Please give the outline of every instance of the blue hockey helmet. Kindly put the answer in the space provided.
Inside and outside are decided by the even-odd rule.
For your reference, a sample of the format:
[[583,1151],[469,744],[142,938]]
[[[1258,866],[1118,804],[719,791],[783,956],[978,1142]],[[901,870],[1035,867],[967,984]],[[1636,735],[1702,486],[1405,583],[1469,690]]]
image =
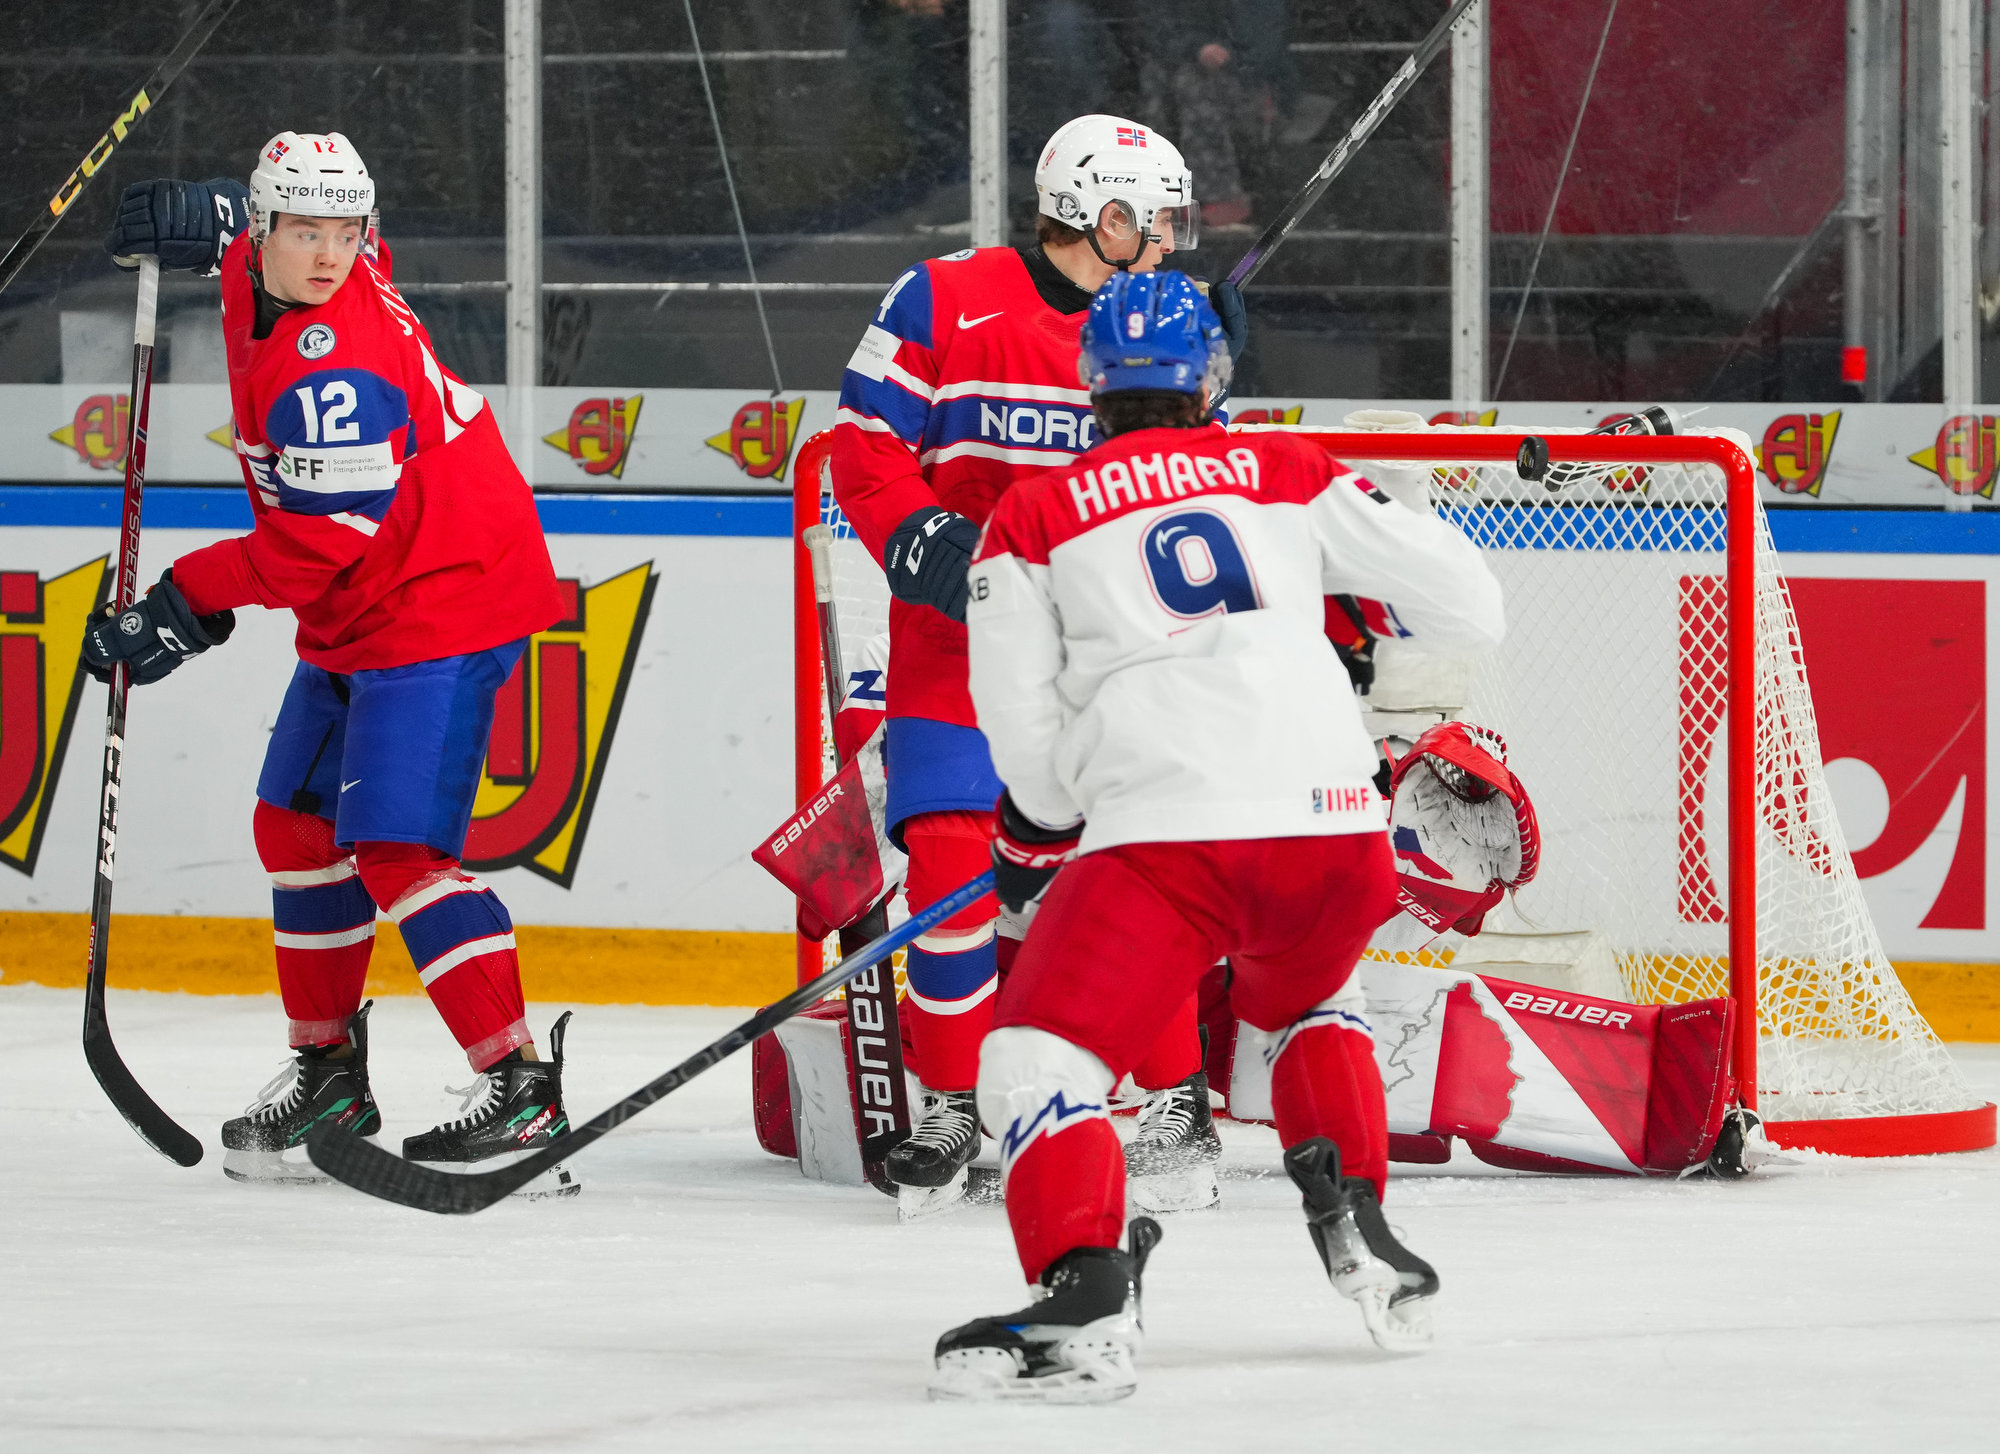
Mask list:
[[1135,273],[1118,271],[1095,292],[1082,330],[1078,377],[1093,395],[1136,390],[1197,394],[1207,385],[1212,400],[1223,396],[1232,371],[1227,339],[1216,313],[1188,276],[1178,270]]

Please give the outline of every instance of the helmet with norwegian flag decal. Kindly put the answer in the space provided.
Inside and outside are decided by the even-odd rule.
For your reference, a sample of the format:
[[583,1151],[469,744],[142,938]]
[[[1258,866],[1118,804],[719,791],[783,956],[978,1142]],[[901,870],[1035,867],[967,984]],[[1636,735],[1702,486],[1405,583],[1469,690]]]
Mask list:
[[[1051,137],[1038,160],[1035,176],[1039,212],[1086,234],[1103,262],[1122,269],[1139,259],[1149,241],[1162,241],[1175,250],[1193,250],[1197,245],[1199,212],[1194,200],[1191,175],[1178,149],[1168,140],[1136,122],[1105,114],[1091,114],[1069,121]],[[1116,242],[1137,244],[1130,259],[1106,258],[1095,236],[1100,224]]]
[[269,236],[279,213],[318,217],[358,217],[372,220],[376,201],[375,186],[364,163],[343,133],[318,134],[283,131],[264,144],[249,182],[249,206],[252,237],[260,241]]

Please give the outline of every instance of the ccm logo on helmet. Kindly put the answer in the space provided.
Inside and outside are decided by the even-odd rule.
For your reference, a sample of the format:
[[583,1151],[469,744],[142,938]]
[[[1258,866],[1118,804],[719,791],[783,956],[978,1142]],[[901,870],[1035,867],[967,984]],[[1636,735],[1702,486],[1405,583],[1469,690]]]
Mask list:
[[1633,1019],[1629,1013],[1612,1010],[1600,1005],[1585,1005],[1559,997],[1534,995],[1515,990],[1502,1002],[1504,1008],[1551,1016],[1558,1019],[1577,1020],[1583,1023],[1602,1024],[1609,1028],[1629,1028]]

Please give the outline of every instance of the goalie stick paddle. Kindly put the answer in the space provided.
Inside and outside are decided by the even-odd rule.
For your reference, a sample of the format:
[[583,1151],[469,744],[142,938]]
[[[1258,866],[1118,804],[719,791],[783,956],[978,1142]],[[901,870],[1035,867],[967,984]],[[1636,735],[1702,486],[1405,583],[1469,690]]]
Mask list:
[[[121,662],[114,666],[109,695],[94,877],[82,1041],[87,1062],[105,1093],[138,1135],[157,1151],[183,1166],[195,1166],[204,1156],[200,1142],[163,1112],[131,1074],[112,1040],[106,1012],[106,971],[127,698],[130,684],[129,666]],[[128,608],[137,597],[137,578],[159,270],[157,257],[145,256],[139,266],[128,449],[117,569],[111,603],[115,614]]]
[[0,260],[0,291],[5,291],[91,180],[103,170],[118,145],[125,141],[132,127],[157,103],[240,0],[211,0],[169,54],[152,73],[49,200],[43,210]]
[[[893,973],[877,965],[847,983],[847,1062],[865,1180],[890,1196],[899,1195],[886,1170],[886,1154],[910,1134],[911,1125],[902,1049],[899,1010]],[[835,731],[846,677],[840,643],[831,554],[832,530],[823,523],[807,527],[802,538],[808,550],[821,638],[823,678],[830,735],[834,735],[837,763],[841,767]],[[838,932],[842,955],[854,952],[887,930],[888,893],[861,918]]]
[[399,1158],[326,1121],[309,1135],[306,1144],[312,1162],[334,1179],[377,1198],[440,1214],[471,1214],[485,1209],[571,1156],[773,1028],[822,1000],[829,993],[992,891],[994,877],[989,870],[970,881],[741,1024],[672,1069],[526,1158],[490,1172],[455,1173],[439,1171]]
[[1268,227],[1228,273],[1228,281],[1240,287],[1250,281],[1383,121],[1400,102],[1448,41],[1452,28],[1475,0],[1458,0],[1414,50],[1290,202],[1281,216]]

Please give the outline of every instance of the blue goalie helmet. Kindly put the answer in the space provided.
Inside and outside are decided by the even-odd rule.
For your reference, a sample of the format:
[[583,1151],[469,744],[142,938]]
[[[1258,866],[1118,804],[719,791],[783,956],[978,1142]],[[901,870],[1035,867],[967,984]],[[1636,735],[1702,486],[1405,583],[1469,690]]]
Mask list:
[[1227,339],[1217,315],[1189,277],[1178,271],[1139,273],[1117,272],[1095,292],[1082,330],[1078,377],[1093,395],[1134,390],[1199,394],[1206,385],[1213,401],[1223,396],[1232,371]]

